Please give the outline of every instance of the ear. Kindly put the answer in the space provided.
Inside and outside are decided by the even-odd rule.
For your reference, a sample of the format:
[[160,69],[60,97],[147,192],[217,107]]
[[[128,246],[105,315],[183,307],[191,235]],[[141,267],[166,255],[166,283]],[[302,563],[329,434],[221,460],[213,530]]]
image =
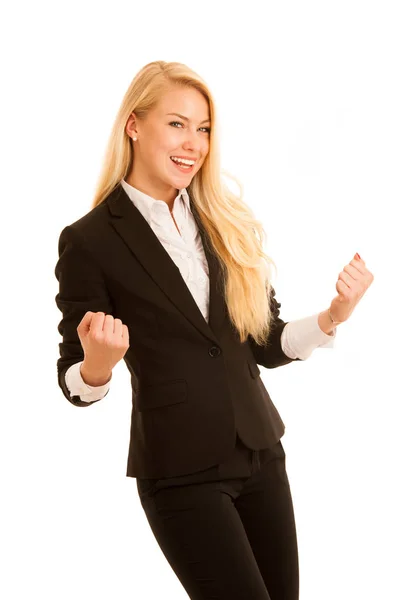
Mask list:
[[133,112],[129,115],[125,128],[125,130],[128,136],[132,138],[137,136],[138,133],[136,127],[136,116],[134,112]]

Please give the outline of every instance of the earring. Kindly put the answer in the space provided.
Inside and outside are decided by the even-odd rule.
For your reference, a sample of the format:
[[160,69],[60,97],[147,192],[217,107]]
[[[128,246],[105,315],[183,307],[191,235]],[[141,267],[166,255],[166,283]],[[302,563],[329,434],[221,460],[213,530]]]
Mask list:
[[137,141],[137,137],[135,137],[134,136],[133,141]]

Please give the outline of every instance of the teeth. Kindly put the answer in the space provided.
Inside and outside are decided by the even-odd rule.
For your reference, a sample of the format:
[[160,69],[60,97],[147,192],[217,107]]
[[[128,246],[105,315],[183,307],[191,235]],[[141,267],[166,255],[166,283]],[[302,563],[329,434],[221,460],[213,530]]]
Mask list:
[[171,160],[175,161],[173,162],[181,163],[187,165],[192,165],[196,162],[195,161],[182,159],[174,157],[171,157]]

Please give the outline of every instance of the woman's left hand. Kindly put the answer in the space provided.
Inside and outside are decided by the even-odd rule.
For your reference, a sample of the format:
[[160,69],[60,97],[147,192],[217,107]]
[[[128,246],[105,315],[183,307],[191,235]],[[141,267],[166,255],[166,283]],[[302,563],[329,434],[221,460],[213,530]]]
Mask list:
[[344,322],[350,317],[355,307],[363,296],[375,278],[372,273],[366,268],[364,260],[356,254],[349,264],[345,266],[343,270],[339,275],[336,285],[336,289],[339,295],[334,298],[330,306],[330,312],[334,321]]

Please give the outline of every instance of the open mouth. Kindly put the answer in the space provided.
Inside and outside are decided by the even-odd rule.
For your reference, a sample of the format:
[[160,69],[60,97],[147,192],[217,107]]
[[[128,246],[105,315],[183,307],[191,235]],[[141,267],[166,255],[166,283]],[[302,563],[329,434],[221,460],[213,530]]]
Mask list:
[[170,156],[171,161],[177,169],[178,169],[182,172],[191,172],[193,169],[195,165],[195,163],[192,165],[187,165],[173,161],[171,157]]

